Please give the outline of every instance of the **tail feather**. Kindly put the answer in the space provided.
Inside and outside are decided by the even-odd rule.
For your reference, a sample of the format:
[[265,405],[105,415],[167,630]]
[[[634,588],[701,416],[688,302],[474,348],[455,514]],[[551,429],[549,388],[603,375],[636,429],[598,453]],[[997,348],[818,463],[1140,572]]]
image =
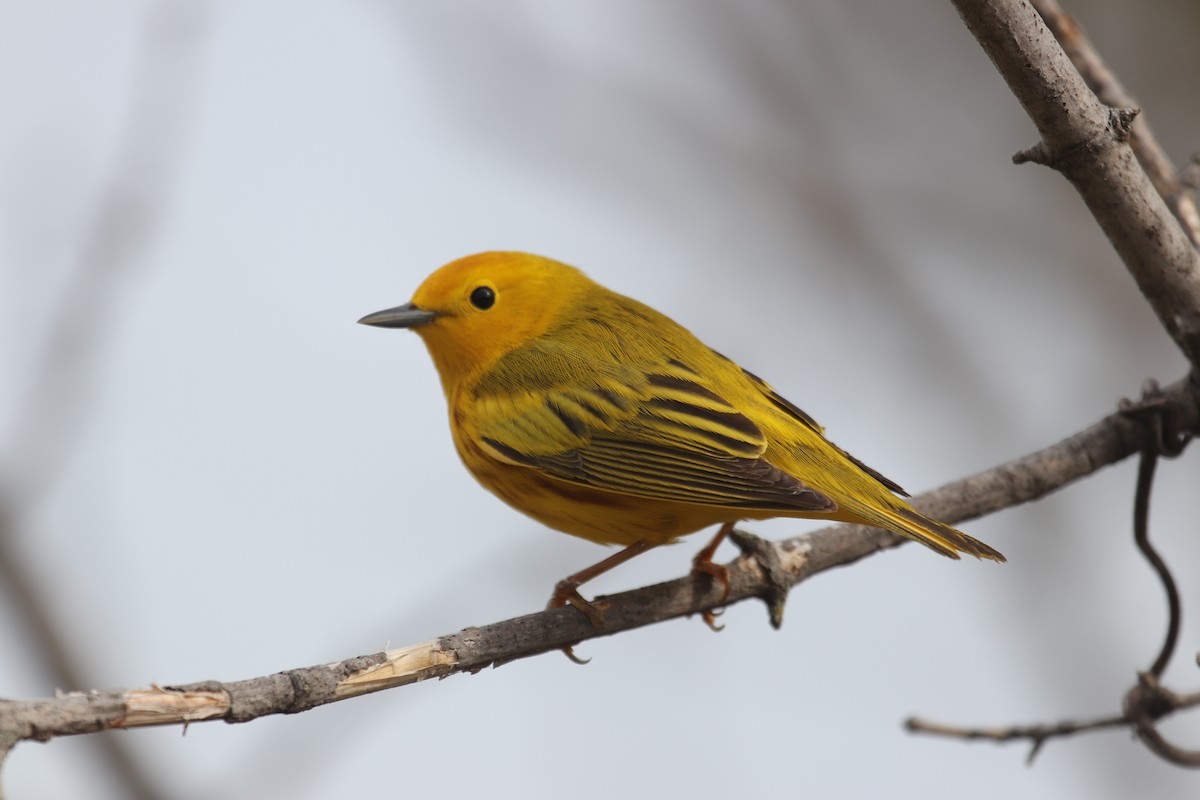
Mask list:
[[941,554],[958,560],[960,552],[984,559],[1005,563],[1006,559],[1001,553],[982,542],[950,526],[905,507],[875,508],[870,510],[870,516],[864,515],[868,523],[915,540]]

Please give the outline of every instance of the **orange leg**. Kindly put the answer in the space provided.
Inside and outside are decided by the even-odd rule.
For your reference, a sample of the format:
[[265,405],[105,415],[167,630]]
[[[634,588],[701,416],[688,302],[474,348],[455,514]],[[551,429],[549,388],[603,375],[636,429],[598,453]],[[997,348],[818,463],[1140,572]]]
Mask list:
[[[728,597],[730,587],[728,569],[723,565],[715,563],[712,559],[720,545],[733,529],[735,523],[729,522],[722,525],[712,540],[693,557],[692,574],[705,574],[721,585],[722,589],[721,602],[725,601]],[[703,613],[704,622],[714,630],[719,631],[722,626],[717,625],[715,621],[717,613],[712,611],[707,611]]]
[[596,628],[603,627],[603,615],[598,609],[582,597],[577,590],[580,585],[653,548],[656,544],[643,540],[635,542],[624,549],[589,567],[559,581],[547,607],[551,609],[571,605],[584,613]]
[[718,548],[734,527],[734,523],[730,522],[722,525],[712,540],[693,557],[692,574],[706,574],[722,585],[722,602],[728,598],[729,590],[729,580],[728,569],[724,566],[713,562],[712,558]]

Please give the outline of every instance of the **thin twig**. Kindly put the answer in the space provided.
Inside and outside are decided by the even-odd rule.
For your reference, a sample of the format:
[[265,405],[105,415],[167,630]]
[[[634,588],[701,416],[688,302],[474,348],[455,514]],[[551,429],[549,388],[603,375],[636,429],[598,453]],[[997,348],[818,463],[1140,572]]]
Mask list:
[[1179,430],[1171,408],[1162,404],[1160,388],[1152,380],[1146,382],[1141,400],[1136,403],[1122,402],[1122,411],[1138,420],[1143,430],[1133,525],[1136,545],[1158,575],[1168,599],[1168,624],[1164,640],[1150,670],[1139,674],[1137,683],[1126,693],[1123,704],[1125,717],[1147,747],[1162,758],[1179,766],[1200,767],[1200,751],[1190,751],[1168,742],[1155,725],[1158,719],[1177,710],[1187,699],[1160,685],[1161,677],[1175,650],[1181,623],[1181,603],[1176,583],[1165,561],[1149,540],[1149,511],[1155,468],[1160,455],[1174,457],[1180,454],[1192,438],[1189,432]]
[[1158,454],[1144,452],[1140,460],[1135,505],[1135,543],[1158,576],[1166,594],[1168,605],[1168,625],[1164,640],[1149,672],[1157,677],[1161,677],[1173,654],[1177,643],[1180,626],[1181,603],[1177,585],[1165,561],[1150,542],[1148,532],[1148,517],[1150,497]]
[[1149,518],[1150,502],[1157,462],[1160,455],[1178,456],[1191,438],[1185,433],[1179,432],[1169,409],[1160,403],[1160,387],[1152,380],[1146,383],[1141,400],[1137,403],[1123,401],[1120,407],[1122,412],[1139,420],[1143,427],[1143,439],[1135,495],[1133,528],[1135,544],[1160,579],[1167,597],[1168,607],[1168,624],[1163,643],[1149,671],[1156,679],[1161,677],[1175,650],[1181,623],[1181,603],[1177,585],[1167,564],[1151,543],[1149,537]]
[[908,732],[929,734],[968,740],[986,740],[1002,743],[1018,740],[1029,740],[1032,746],[1025,762],[1031,766],[1046,741],[1053,738],[1070,736],[1081,732],[1127,726],[1129,721],[1123,716],[1110,716],[1086,721],[1063,721],[1059,723],[991,728],[974,728],[953,726],[929,722],[913,717],[906,720],[904,724]]
[[[936,735],[967,740],[986,740],[999,743],[1026,740],[1033,744],[1026,763],[1031,764],[1045,743],[1050,739],[1071,736],[1077,733],[1136,725],[1136,721],[1128,710],[1124,714],[1107,716],[1085,721],[1068,720],[1050,724],[998,727],[960,727],[925,721],[915,717],[907,719],[904,724],[910,732]],[[1152,724],[1147,724],[1144,731],[1139,728],[1138,733],[1156,753],[1181,766],[1200,766],[1199,756],[1165,742]],[[1157,709],[1155,720],[1172,713],[1200,705],[1200,693],[1178,695],[1168,694],[1168,702]]]

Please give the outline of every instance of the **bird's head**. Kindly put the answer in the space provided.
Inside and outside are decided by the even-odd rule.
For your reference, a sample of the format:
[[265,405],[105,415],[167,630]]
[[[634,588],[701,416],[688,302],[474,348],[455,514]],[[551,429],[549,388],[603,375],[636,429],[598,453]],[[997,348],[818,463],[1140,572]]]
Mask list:
[[410,303],[364,316],[359,322],[371,326],[413,329],[422,337],[435,363],[447,393],[461,381],[485,369],[499,357],[547,332],[594,284],[577,269],[543,257],[517,252],[486,252],[454,260],[432,273],[417,289]]

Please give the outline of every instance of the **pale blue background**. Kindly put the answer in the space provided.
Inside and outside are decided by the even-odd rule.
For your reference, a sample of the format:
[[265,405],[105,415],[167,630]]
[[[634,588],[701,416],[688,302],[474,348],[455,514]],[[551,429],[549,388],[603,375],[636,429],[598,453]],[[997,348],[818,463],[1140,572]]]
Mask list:
[[[558,578],[603,556],[601,548],[546,531],[477,487],[454,456],[436,375],[417,337],[355,326],[361,314],[400,303],[440,263],[480,249],[519,248],[558,257],[671,315],[816,416],[837,442],[916,493],[1047,445],[1107,414],[1148,375],[1174,381],[1186,367],[1071,188],[1047,169],[1011,166],[1010,154],[1036,141],[1033,128],[947,3],[837,2],[177,3],[0,2],[0,426],[4,491],[24,508],[14,550],[38,581],[90,687],[244,678],[416,642],[540,608]],[[729,610],[720,636],[691,619],[581,645],[585,669],[554,655],[243,726],[217,724],[117,733],[164,797],[526,796],[555,798],[793,796],[1110,798],[1194,796],[1200,784],[1114,732],[1049,744],[1032,770],[1025,749],[911,737],[899,727],[909,713],[951,723],[994,725],[1105,715],[1159,646],[1165,603],[1129,537],[1134,464],[1130,461],[1040,503],[966,526],[1008,554],[1010,565],[947,561],[911,546],[815,579],[793,594],[781,633],[754,602]],[[99,358],[78,433],[62,430],[65,454],[36,502],[21,487],[54,448],[52,432],[22,432],[20,401],[46,358],[47,322],[87,255],[83,245],[113,182],[143,192],[153,214],[132,223],[110,313],[90,336]],[[1178,161],[1197,147],[1195,8],[1191,4],[1092,2],[1074,4]],[[1195,688],[1200,547],[1195,534],[1197,453],[1163,466],[1154,508],[1155,537],[1181,577],[1189,617],[1170,680]],[[123,797],[88,736],[17,747],[2,775],[11,798]],[[12,612],[0,613],[0,696],[40,698],[56,688]],[[590,587],[604,593],[683,573],[700,538],[643,557]],[[1200,740],[1195,716],[1167,727],[1186,745]],[[752,526],[777,538],[808,528],[790,521]]]

